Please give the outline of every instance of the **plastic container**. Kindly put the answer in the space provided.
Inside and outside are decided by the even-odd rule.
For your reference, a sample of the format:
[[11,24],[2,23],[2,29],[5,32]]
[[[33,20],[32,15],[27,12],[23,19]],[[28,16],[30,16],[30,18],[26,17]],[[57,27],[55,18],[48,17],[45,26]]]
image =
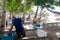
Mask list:
[[1,40],[15,40],[15,37],[13,36],[9,36],[3,35]]
[[11,33],[6,34],[8,33],[3,34],[1,38],[1,40],[15,40],[15,32],[9,32]]
[[37,36],[40,37],[47,37],[47,32],[41,29],[37,29]]

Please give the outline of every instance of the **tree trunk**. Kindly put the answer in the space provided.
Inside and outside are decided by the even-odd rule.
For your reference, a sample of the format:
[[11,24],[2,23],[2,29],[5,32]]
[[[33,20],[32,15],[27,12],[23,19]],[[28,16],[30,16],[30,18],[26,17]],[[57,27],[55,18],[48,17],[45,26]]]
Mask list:
[[10,12],[10,20],[12,20],[13,12]]
[[26,4],[27,0],[25,0],[24,9],[24,13],[23,17],[25,18],[26,10]]
[[17,12],[18,15],[18,19],[20,16],[20,10],[18,10],[18,14]]
[[19,15],[21,19],[21,11],[19,14]]
[[[40,16],[40,27],[42,22],[43,23],[43,21],[41,21],[42,16],[42,12],[44,8],[41,7]],[[43,25],[44,24],[42,24],[42,25]]]
[[60,12],[50,10],[48,7],[47,10],[55,14],[59,14],[60,16]]
[[12,17],[14,16],[13,10],[13,7],[11,7],[11,11],[12,9],[11,14],[11,19],[12,21]]
[[18,11],[18,19],[20,16],[20,11]]
[[11,7],[10,14],[10,20],[12,20],[13,12],[13,7]]
[[40,20],[41,20],[43,8],[41,6],[40,16]]
[[30,15],[31,17],[30,12],[27,18],[28,22],[30,19]]
[[12,15],[10,11],[10,19],[12,19]]
[[40,6],[37,6],[36,13],[34,19],[36,19],[39,7]]
[[6,0],[2,0],[3,3],[2,8],[2,17],[1,21],[0,32],[0,37],[2,34],[2,32],[5,26],[6,20]]
[[25,17],[26,11],[26,4],[27,0],[23,0],[25,1],[24,6],[24,12],[23,17],[23,21],[25,21]]
[[30,15],[31,16],[29,13],[28,19],[30,19]]

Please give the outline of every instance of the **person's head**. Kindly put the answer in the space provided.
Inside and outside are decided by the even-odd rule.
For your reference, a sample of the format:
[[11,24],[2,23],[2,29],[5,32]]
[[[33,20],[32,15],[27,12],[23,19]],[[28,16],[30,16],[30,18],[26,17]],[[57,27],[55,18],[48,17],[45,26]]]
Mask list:
[[36,24],[36,20],[35,21],[34,19],[33,24]]
[[17,17],[13,16],[12,19],[15,19]]

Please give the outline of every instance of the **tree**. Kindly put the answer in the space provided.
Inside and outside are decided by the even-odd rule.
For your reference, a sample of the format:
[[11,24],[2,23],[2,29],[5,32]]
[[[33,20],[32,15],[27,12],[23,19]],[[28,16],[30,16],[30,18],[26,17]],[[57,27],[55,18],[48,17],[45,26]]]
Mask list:
[[[20,12],[20,7],[22,0],[7,0],[7,7],[6,7],[8,12],[11,12],[9,13],[13,15],[18,13]],[[13,13],[14,13],[15,14],[13,14]]]
[[[24,13],[24,6],[24,2],[21,1],[23,0],[14,0],[16,1],[8,0],[10,1],[7,0],[7,8],[6,6],[7,10],[7,11],[12,12],[13,10],[13,12],[17,14],[18,13]],[[28,5],[26,6],[28,7],[25,7],[26,8],[25,12],[26,12],[31,9],[29,8],[32,6]],[[28,4],[28,3],[27,2],[27,4]],[[12,11],[11,10],[12,8]]]
[[24,4],[23,2],[24,6],[24,11],[23,16],[23,20],[25,20],[25,14],[30,13],[31,12],[31,8],[32,2],[31,4],[32,0],[25,0]]
[[55,14],[59,14],[60,16],[60,12],[55,11],[51,10],[50,9],[52,8],[48,9],[50,8],[46,8],[47,10]]
[[2,5],[2,0],[0,0],[0,15],[1,17],[2,9],[2,7],[1,9]]
[[34,21],[37,16],[38,11],[39,7],[38,5],[37,7],[34,19]]
[[0,36],[1,36],[3,29],[4,29],[6,20],[5,21],[6,17],[6,0],[2,0],[3,3],[2,8],[2,17],[1,21],[0,32]]
[[34,0],[34,2],[36,6],[40,6],[41,8],[40,14],[40,18],[41,18],[41,14],[43,9],[49,7],[53,6],[54,5],[58,5],[56,0]]
[[2,1],[0,0],[0,6],[2,6]]
[[25,4],[22,0],[14,0],[16,1],[12,0],[7,0],[7,7],[6,7],[8,12],[10,12],[10,14],[14,14],[12,13],[17,14],[18,14],[19,17],[21,12],[22,14],[23,12],[24,17],[23,15],[23,19],[25,19],[25,14],[28,14],[26,13],[31,12],[31,1],[30,0],[26,0]]

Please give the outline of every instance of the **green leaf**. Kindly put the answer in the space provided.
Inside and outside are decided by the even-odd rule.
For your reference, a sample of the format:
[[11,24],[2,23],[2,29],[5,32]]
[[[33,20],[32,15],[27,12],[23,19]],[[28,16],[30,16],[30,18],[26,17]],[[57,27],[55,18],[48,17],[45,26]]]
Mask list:
[[0,0],[0,6],[2,6],[2,2]]

